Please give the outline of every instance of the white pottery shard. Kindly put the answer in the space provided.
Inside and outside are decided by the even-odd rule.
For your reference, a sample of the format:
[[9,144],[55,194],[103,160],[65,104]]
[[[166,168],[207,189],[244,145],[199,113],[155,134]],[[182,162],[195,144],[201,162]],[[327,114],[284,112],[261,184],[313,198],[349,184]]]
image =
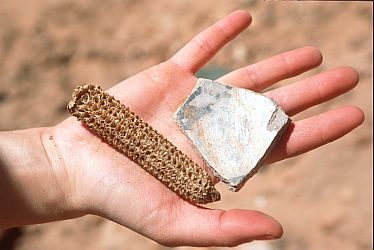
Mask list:
[[237,191],[243,186],[245,182],[259,170],[261,162],[284,132],[291,120],[281,108],[272,100],[262,95],[246,89],[238,88],[205,79],[199,79],[191,94],[183,104],[177,109],[176,118],[178,124],[182,130],[192,142],[208,165],[221,180],[229,185],[230,190]]

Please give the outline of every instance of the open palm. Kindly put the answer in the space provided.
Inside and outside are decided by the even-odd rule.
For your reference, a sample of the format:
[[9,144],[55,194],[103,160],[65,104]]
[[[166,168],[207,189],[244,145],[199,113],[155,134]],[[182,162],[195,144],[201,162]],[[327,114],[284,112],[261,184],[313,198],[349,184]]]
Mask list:
[[[84,213],[96,214],[110,219],[134,230],[162,244],[171,246],[178,245],[208,246],[215,245],[231,246],[254,240],[276,238],[282,236],[282,228],[274,219],[257,211],[235,210],[226,211],[207,209],[190,204],[179,197],[165,186],[123,155],[115,150],[93,134],[74,118],[69,118],[53,128],[53,141],[61,156],[69,189],[68,199]],[[108,91],[171,141],[194,161],[204,168],[204,163],[198,156],[187,139],[179,129],[173,117],[177,108],[190,93],[197,79],[193,74],[208,61],[216,52],[248,26],[252,20],[249,14],[243,11],[235,11],[198,35],[169,60],[140,73],[116,85]],[[265,162],[271,163],[306,152],[341,137],[363,122],[363,113],[357,107],[344,107],[292,123],[288,131]],[[273,99],[291,116],[313,106],[333,98],[353,88],[358,82],[357,72],[348,67],[339,67],[290,85],[272,90],[264,94]],[[236,70],[218,79],[221,82],[259,92],[280,80],[295,76],[319,65],[322,59],[320,52],[313,47],[306,47],[284,53],[255,64]]]

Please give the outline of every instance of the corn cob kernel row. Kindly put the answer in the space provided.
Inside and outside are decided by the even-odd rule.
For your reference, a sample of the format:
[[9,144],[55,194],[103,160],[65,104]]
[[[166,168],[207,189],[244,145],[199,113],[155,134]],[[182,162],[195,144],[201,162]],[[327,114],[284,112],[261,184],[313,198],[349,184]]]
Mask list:
[[216,201],[220,199],[220,194],[214,187],[210,176],[169,141],[117,100],[113,97],[103,91],[99,86],[91,85],[83,85],[76,88],[72,96],[73,98],[68,105],[68,111],[74,116],[85,123],[88,127],[99,135],[107,142],[118,150],[123,153],[179,195],[184,198],[195,203],[202,204]]

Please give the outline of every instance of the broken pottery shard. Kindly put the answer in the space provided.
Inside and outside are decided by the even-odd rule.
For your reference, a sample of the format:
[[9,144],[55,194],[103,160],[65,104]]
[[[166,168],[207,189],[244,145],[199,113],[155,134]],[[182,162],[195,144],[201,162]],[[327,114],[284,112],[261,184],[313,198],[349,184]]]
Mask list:
[[261,162],[285,131],[287,126],[291,121],[284,111],[272,100],[262,95],[246,89],[238,88],[205,79],[199,79],[191,94],[177,111],[176,116],[178,124],[182,130],[192,142],[208,165],[221,180],[229,185],[230,190],[237,191],[243,186],[245,182],[259,170]]

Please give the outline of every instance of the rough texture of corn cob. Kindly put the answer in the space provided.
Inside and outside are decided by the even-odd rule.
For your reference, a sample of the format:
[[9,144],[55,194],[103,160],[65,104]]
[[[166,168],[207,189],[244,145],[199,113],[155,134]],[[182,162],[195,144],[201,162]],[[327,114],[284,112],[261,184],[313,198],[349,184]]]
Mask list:
[[195,163],[179,150],[168,140],[135,114],[113,97],[103,91],[99,86],[91,85],[83,85],[76,88],[68,105],[68,111],[79,120],[83,121],[87,126],[111,145],[131,159],[179,195],[184,198],[195,203],[202,204],[216,201],[220,199],[220,194],[214,187],[210,176]]

